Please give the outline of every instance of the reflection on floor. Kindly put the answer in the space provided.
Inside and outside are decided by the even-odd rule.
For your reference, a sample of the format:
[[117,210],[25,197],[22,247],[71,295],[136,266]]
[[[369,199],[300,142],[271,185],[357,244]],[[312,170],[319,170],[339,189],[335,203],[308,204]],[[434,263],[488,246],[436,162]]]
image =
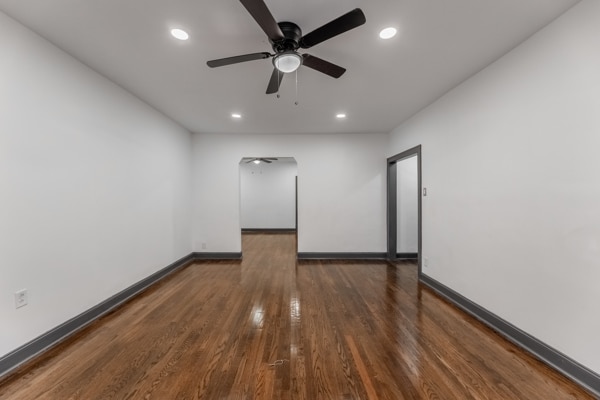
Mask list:
[[243,234],[243,262],[206,262],[189,266],[79,334],[73,339],[51,352],[35,366],[0,386],[0,399],[277,399],[583,399],[592,397],[418,284],[415,265],[411,263],[392,265],[382,262],[295,262],[295,234]]

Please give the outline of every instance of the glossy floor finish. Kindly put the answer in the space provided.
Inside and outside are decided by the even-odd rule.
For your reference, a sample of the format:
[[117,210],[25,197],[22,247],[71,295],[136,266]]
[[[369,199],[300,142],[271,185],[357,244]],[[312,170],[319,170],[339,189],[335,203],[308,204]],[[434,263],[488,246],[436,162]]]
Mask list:
[[584,399],[592,397],[418,284],[414,264],[389,265],[383,262],[303,262],[297,265],[295,259],[295,236],[291,234],[248,234],[243,237],[244,262],[220,262],[191,265],[63,344],[34,366],[0,386],[0,399],[374,399]]

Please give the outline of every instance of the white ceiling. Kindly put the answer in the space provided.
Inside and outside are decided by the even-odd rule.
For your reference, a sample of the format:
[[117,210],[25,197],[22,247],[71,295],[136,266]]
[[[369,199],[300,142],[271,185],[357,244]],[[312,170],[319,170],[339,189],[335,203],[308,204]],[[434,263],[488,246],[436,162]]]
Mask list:
[[[264,94],[273,67],[270,58],[213,69],[206,66],[208,60],[256,52],[273,52],[264,33],[238,0],[0,0],[0,9],[46,38],[65,51],[134,94],[193,132],[230,133],[274,133],[387,132],[464,80],[501,56],[575,4],[579,0],[329,0],[265,0],[275,19],[296,22],[305,34],[358,6],[366,14],[367,24],[304,51],[344,67],[348,71],[337,80],[305,67],[298,72],[298,105],[293,105],[296,99],[294,75],[284,77],[279,97]],[[188,42],[179,42],[168,35],[171,27],[181,27],[192,36]],[[396,26],[400,33],[386,42],[378,38],[378,31],[387,26]],[[244,117],[238,121],[230,118],[231,112],[240,112]],[[344,120],[336,120],[335,115],[343,111],[349,116]]]

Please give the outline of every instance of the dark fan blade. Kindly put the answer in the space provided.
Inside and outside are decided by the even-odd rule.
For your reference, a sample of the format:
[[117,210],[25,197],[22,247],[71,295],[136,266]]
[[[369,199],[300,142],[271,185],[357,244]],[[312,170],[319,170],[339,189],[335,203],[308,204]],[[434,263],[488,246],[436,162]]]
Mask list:
[[239,0],[255,20],[265,33],[269,39],[273,41],[282,40],[284,36],[279,26],[263,0]]
[[346,69],[314,56],[307,54],[303,54],[303,65],[316,70],[323,73],[335,78],[338,78],[345,73]]
[[357,8],[326,24],[302,37],[299,45],[303,48],[309,48],[313,46],[338,35],[366,23],[366,18],[361,9]]
[[230,57],[208,61],[207,65],[212,68],[217,67],[229,65],[238,63],[267,58],[271,57],[271,53],[263,52],[261,53],[255,53],[237,56]]
[[276,158],[252,158],[248,160],[247,159],[246,163],[250,163],[258,161],[268,163],[272,163],[273,160],[279,160]]
[[270,94],[277,93],[283,77],[284,73],[280,72],[277,68],[274,68],[267,89],[266,94]]

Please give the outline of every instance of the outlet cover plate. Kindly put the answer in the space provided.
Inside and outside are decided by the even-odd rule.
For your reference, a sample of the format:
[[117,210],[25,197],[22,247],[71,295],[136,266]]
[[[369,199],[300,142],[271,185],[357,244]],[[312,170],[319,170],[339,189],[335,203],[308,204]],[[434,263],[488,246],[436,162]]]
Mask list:
[[28,296],[27,289],[23,289],[14,293],[15,307],[17,309],[27,305],[28,303]]

